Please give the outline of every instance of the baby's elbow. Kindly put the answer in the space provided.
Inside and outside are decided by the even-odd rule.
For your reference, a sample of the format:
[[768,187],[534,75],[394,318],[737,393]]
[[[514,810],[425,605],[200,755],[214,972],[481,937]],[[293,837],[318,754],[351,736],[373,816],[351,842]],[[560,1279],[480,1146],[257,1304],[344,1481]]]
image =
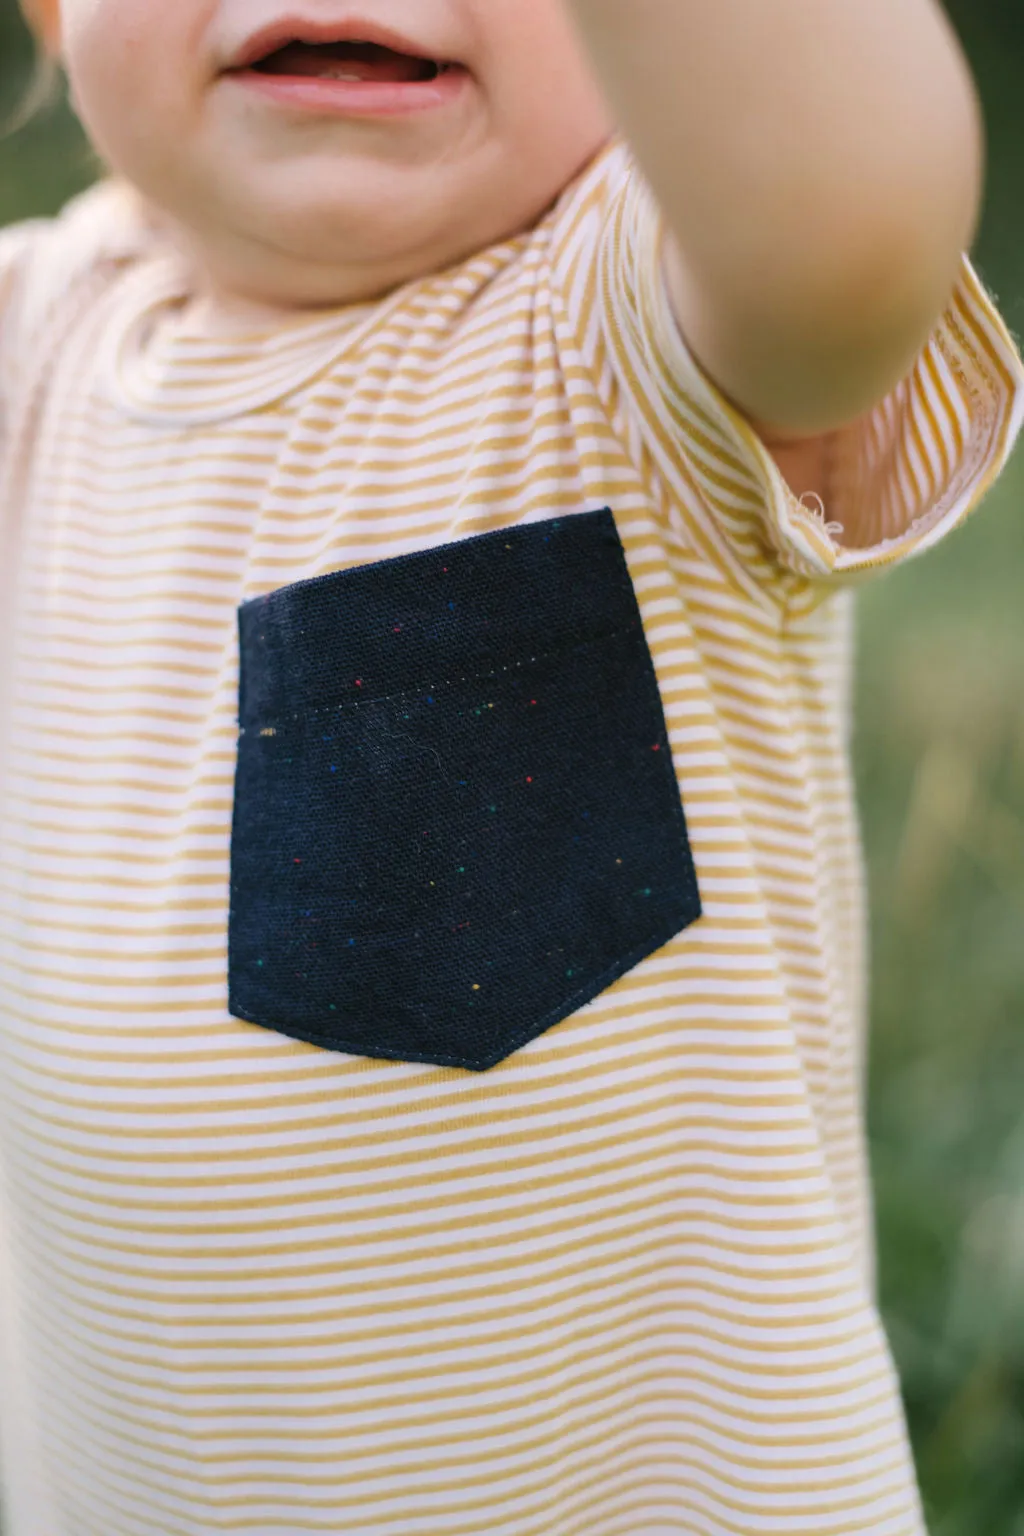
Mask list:
[[842,428],[874,407],[910,372],[954,294],[971,223],[948,220],[945,232],[928,237],[903,221],[890,230],[876,229],[873,239],[862,223],[855,240],[831,253],[820,245],[797,281],[760,296],[764,302],[708,325],[703,345],[694,338],[710,372],[747,415],[788,437],[810,437]]
[[980,112],[968,82],[953,101],[948,101],[945,119],[904,138],[894,137],[892,152],[883,162],[871,158],[846,184],[834,184],[810,207],[799,249],[779,249],[773,292],[771,274],[766,289],[766,330],[774,333],[794,386],[805,398],[789,402],[789,409],[820,431],[843,425],[881,401],[910,369],[949,301],[978,224],[983,184],[984,144]]
[[[801,361],[821,410],[837,418],[824,427],[841,425],[878,403],[909,371],[952,297],[965,252],[974,240],[980,210],[983,156],[980,125],[944,136],[929,154],[879,176],[841,209],[823,213],[820,229],[811,232],[807,260],[795,265],[796,282],[778,292],[778,319],[789,340],[782,345],[797,366]],[[825,386],[820,393],[814,386],[815,377]]]
[[844,425],[879,403],[910,372],[951,301],[973,231],[973,217],[958,217],[937,217],[930,223],[901,220],[893,230],[880,230],[876,241],[857,259],[836,264],[828,288],[813,283],[804,306],[793,311],[790,350],[795,363],[802,358],[811,398],[818,400],[818,410],[833,419],[818,423],[821,431]]
[[772,229],[758,231],[739,258],[697,278],[677,242],[668,242],[666,273],[679,325],[708,373],[746,415],[788,437],[813,436],[845,426],[875,406],[908,374],[954,292],[964,252],[973,239],[979,211],[982,161],[979,132],[947,136],[931,152],[873,172],[840,193],[834,182]]

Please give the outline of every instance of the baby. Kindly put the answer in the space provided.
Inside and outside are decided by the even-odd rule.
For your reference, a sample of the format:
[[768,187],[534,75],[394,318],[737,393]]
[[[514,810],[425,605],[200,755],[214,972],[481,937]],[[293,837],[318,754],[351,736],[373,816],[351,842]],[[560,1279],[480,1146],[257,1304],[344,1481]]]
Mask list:
[[0,1429],[7,1536],[796,1536],[919,1536],[923,1528],[893,1371],[875,1308],[862,1112],[863,892],[848,765],[849,586],[929,546],[963,520],[1002,467],[1020,424],[1024,386],[1014,346],[965,259],[979,201],[980,131],[971,81],[942,14],[925,0],[353,0],[37,0],[31,15],[111,176],[62,213],[0,234],[0,482],[4,717],[0,876]]

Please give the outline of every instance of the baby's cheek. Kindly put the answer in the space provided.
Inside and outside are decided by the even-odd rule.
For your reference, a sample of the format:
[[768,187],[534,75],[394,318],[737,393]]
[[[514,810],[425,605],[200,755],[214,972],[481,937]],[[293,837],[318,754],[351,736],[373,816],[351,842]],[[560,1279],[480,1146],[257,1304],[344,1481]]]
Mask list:
[[144,186],[149,179],[146,168],[154,160],[158,162],[184,130],[187,104],[199,71],[197,53],[190,44],[189,8],[196,9],[192,0],[176,0],[173,6],[154,5],[151,0],[64,0],[64,55],[73,105],[97,151],[111,164]]

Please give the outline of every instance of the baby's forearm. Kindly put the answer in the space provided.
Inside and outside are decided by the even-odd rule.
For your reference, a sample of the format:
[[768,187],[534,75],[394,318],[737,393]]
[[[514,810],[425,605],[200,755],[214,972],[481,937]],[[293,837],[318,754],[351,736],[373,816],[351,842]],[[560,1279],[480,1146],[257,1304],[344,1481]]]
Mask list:
[[950,294],[960,253],[973,235],[981,184],[981,128],[971,78],[950,26],[934,0],[570,0],[614,108],[657,194],[674,239],[669,261],[671,289],[679,323],[707,369],[752,417],[792,436],[819,433],[847,421],[880,399],[908,367]]

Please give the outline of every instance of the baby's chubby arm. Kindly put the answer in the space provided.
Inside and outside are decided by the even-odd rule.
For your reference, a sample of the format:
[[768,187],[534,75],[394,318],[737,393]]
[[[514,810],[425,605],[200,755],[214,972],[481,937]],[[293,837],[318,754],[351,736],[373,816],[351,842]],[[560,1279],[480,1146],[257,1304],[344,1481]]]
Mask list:
[[934,0],[568,0],[597,63],[608,97],[656,193],[671,234],[665,257],[668,286],[679,327],[707,373],[773,443],[819,437],[857,418],[881,400],[908,371],[951,295],[962,254],[975,230],[982,179],[982,129],[971,75],[947,19]]

